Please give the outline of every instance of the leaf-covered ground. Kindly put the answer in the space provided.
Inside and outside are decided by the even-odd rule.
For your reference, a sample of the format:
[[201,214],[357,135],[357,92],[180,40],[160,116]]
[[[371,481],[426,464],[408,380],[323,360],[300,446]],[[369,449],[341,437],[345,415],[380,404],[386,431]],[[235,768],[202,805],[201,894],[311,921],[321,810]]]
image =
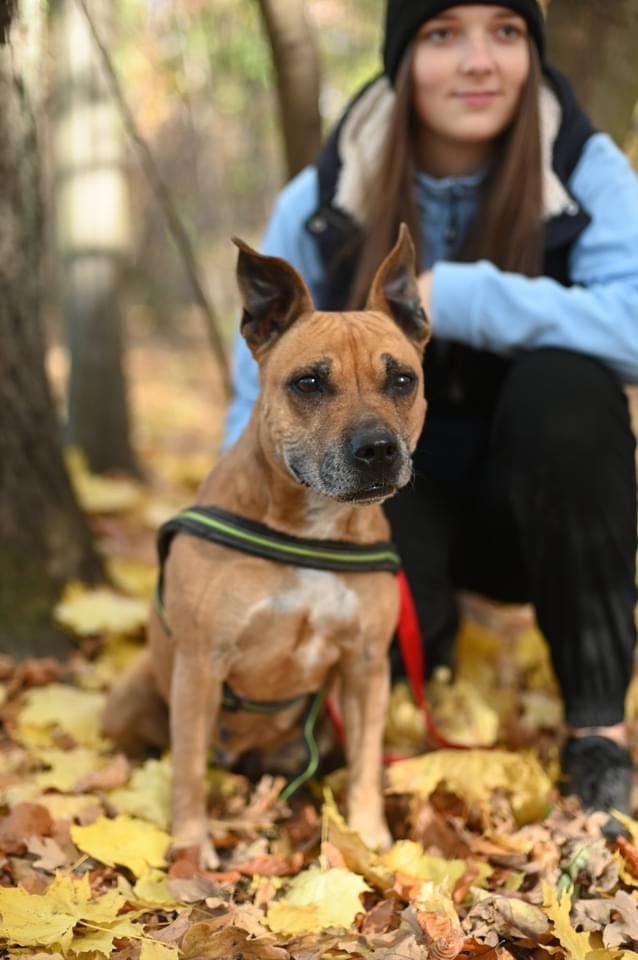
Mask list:
[[[407,757],[387,767],[387,813],[396,844],[382,855],[367,849],[341,818],[345,774],[339,767],[287,805],[278,798],[284,780],[264,775],[256,784],[237,774],[210,770],[210,827],[223,861],[219,872],[203,872],[187,857],[167,862],[170,756],[135,761],[117,752],[99,734],[99,715],[109,684],[141,646],[148,601],[154,585],[154,529],[193,496],[196,483],[211,464],[219,430],[219,401],[209,386],[212,364],[203,352],[144,347],[131,353],[140,457],[148,471],[148,483],[90,477],[76,454],[69,459],[76,485],[109,566],[114,589],[94,591],[70,584],[58,608],[57,617],[76,637],[77,651],[68,662],[0,660],[0,949],[9,957],[157,960],[368,958],[379,960],[563,957],[597,960],[638,957],[638,822],[626,819],[628,838],[610,844],[600,835],[601,814],[585,816],[574,800],[559,798],[557,788],[560,705],[544,646],[526,610],[495,610],[475,598],[465,598],[467,618],[458,643],[458,670],[453,681],[441,673],[427,691],[441,730],[456,740],[478,742],[494,749],[463,751],[424,750],[423,721],[402,685],[394,689],[386,734],[389,754]],[[628,705],[634,741],[638,696],[632,687]],[[328,747],[332,732],[326,723],[322,737]]]

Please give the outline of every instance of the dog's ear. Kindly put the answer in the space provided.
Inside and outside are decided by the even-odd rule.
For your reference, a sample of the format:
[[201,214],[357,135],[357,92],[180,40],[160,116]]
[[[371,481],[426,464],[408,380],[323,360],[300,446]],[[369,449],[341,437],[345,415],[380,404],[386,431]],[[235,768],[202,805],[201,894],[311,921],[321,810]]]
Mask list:
[[387,313],[392,317],[409,339],[413,341],[419,350],[423,350],[431,336],[431,326],[421,303],[416,278],[415,252],[409,229],[405,223],[401,223],[397,242],[378,269],[374,277],[366,305],[366,309]]
[[294,268],[283,259],[259,254],[239,238],[232,238],[239,251],[237,266],[237,279],[243,303],[243,313],[241,321],[241,332],[254,355],[258,354],[279,336],[303,313],[314,310],[312,298],[304,281]]

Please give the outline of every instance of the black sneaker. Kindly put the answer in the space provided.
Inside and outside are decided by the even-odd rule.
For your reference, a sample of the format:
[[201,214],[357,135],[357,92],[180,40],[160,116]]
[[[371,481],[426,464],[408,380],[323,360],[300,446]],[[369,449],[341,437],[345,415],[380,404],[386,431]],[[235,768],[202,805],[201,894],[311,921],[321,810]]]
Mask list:
[[[571,738],[564,743],[561,752],[562,781],[561,792],[565,795],[576,795],[586,811],[606,811],[614,809],[627,815],[631,815],[631,793],[633,777],[633,767],[629,751],[607,737],[596,735]],[[625,830],[620,823],[611,816],[603,829],[604,834],[609,840]]]

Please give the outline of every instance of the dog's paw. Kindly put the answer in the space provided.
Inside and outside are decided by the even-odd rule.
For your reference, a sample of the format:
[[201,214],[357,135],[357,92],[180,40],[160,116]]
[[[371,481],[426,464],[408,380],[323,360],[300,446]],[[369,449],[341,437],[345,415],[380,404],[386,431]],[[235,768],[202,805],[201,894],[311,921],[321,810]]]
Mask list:
[[196,864],[200,869],[213,871],[218,869],[220,864],[219,857],[210,837],[206,836],[196,840],[192,838],[174,839],[170,849],[170,859],[175,860],[184,858]]
[[387,826],[384,819],[373,819],[364,815],[359,816],[351,815],[348,821],[350,828],[358,833],[368,848],[372,850],[384,850],[389,849],[392,845],[393,839]]

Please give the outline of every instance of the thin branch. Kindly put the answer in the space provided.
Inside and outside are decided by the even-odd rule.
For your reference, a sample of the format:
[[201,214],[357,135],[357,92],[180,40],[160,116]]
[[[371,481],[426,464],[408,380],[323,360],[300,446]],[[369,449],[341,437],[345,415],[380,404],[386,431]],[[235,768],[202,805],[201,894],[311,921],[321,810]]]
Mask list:
[[204,315],[210,344],[219,364],[223,387],[226,395],[230,396],[230,383],[227,360],[214,311],[200,279],[200,272],[191,241],[174,204],[168,187],[162,178],[149,147],[139,131],[135,119],[126,99],[108,51],[103,43],[87,4],[86,0],[77,0],[86,20],[102,61],[112,94],[118,105],[126,131],[137,151],[141,166],[166,220],[167,226],[180,253],[197,302]]

